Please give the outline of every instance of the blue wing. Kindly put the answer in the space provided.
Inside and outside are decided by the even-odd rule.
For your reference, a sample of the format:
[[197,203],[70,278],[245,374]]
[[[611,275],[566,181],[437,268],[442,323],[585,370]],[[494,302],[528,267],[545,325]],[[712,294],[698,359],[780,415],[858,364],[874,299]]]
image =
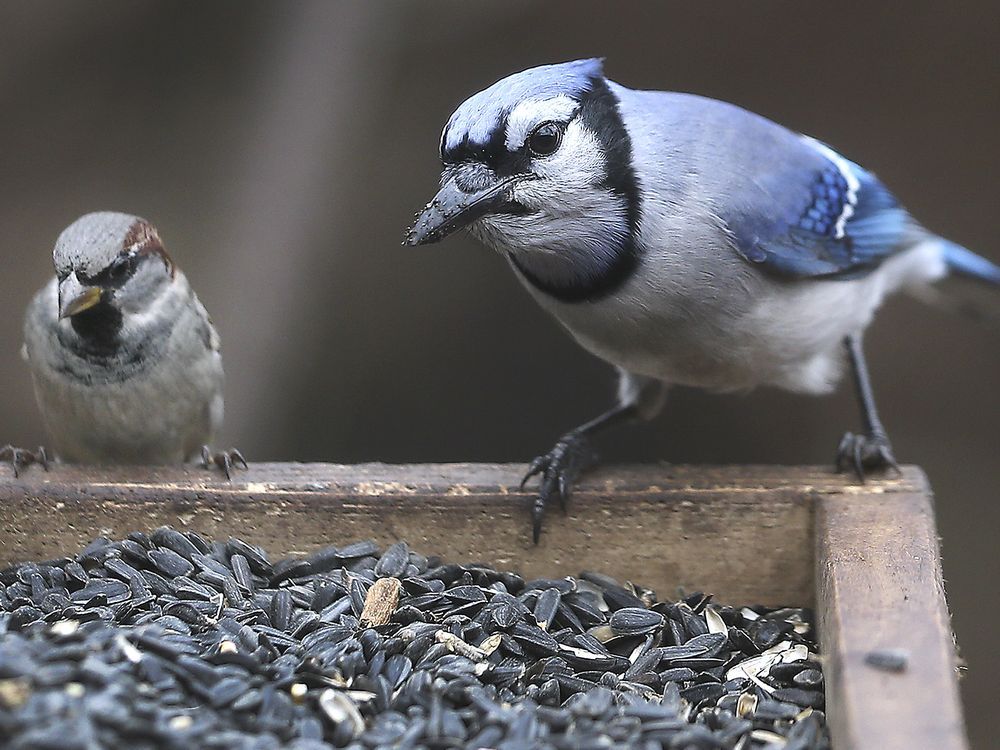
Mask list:
[[817,163],[810,160],[809,173],[804,180],[790,180],[773,188],[780,191],[795,190],[798,194],[785,203],[786,213],[765,211],[753,216],[746,212],[728,225],[736,239],[737,250],[747,260],[773,274],[791,278],[853,278],[867,274],[889,256],[906,245],[904,237],[913,224],[905,210],[875,176],[817,142],[806,141],[826,158]]

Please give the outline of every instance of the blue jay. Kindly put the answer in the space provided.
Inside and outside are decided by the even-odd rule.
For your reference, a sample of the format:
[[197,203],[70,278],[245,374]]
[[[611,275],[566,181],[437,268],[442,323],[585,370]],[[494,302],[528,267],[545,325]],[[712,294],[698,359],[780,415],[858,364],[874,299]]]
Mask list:
[[671,383],[719,391],[743,391],[765,385],[808,394],[830,393],[840,379],[846,352],[860,399],[864,431],[844,434],[837,452],[838,471],[850,467],[863,480],[865,471],[897,467],[891,444],[877,413],[862,347],[862,334],[883,298],[893,291],[929,284],[953,272],[1000,284],[1000,267],[920,227],[874,175],[821,143],[736,106],[690,94],[628,89],[604,77],[601,60],[591,59],[533,68],[507,77],[463,102],[446,123],[439,146],[443,167],[440,190],[418,217],[406,240],[411,246],[434,242],[463,227],[502,255],[534,298],[588,350],[620,371],[617,406],[562,436],[551,451],[533,460],[525,478],[542,475],[533,514],[536,543],[546,503],[555,497],[564,505],[573,480],[593,461],[588,438],[616,422],[656,415]]
[[[246,467],[246,461],[237,449],[213,454],[205,445],[221,424],[223,413],[223,370],[218,336],[207,312],[170,256],[153,225],[137,216],[114,212],[98,212],[81,216],[61,233],[52,252],[56,275],[37,294],[26,311],[23,355],[31,369],[37,401],[58,456],[68,461],[105,464],[182,462],[200,453],[206,467],[216,464],[229,477],[233,463]],[[0,455],[17,469],[35,461],[47,467],[48,456],[42,448],[36,453],[6,445]]]

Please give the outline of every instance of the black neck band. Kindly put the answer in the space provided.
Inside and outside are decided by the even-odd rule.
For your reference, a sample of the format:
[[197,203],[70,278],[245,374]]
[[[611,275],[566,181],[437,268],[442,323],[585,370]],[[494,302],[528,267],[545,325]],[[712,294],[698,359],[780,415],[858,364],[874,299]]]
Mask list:
[[573,303],[598,300],[615,292],[631,277],[639,263],[639,255],[635,241],[639,226],[641,211],[638,183],[632,164],[632,151],[631,140],[622,120],[618,107],[618,101],[602,77],[594,77],[588,92],[582,96],[578,117],[587,130],[595,134],[605,155],[606,175],[600,186],[621,199],[625,209],[629,234],[612,248],[613,261],[598,274],[586,279],[579,279],[562,283],[541,278],[514,255],[510,253],[510,260],[521,275],[533,286],[559,301]]

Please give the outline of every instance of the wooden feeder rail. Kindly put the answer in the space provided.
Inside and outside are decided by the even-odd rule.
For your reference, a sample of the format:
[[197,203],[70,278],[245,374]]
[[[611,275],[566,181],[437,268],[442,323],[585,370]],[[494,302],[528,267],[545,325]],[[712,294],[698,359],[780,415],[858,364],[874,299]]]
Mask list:
[[[955,649],[943,587],[931,492],[921,470],[905,466],[901,476],[858,484],[823,467],[694,467],[667,465],[608,467],[586,476],[575,489],[567,515],[550,510],[539,546],[530,544],[529,493],[516,490],[524,466],[471,464],[411,465],[251,464],[250,471],[236,473],[232,483],[198,467],[56,467],[48,473],[31,466],[17,481],[0,466],[0,566],[19,561],[49,559],[73,553],[99,534],[114,538],[166,524],[197,531],[210,538],[237,536],[265,547],[272,556],[303,555],[322,547],[371,537],[384,546],[403,538],[413,547],[458,562],[484,561],[531,576],[575,575],[588,568],[649,586],[666,599],[682,590],[712,592],[721,603],[815,606],[826,675],[826,708],[835,750],[962,750],[967,747],[958,694]],[[905,669],[894,671],[869,664],[869,654],[889,649],[905,657]],[[385,601],[372,602],[371,617],[384,618]]]

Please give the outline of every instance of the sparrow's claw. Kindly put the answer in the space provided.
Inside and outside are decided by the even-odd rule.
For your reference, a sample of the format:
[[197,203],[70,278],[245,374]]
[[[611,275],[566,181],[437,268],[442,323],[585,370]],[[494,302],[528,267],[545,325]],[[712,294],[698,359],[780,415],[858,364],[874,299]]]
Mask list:
[[522,488],[531,477],[541,474],[538,492],[532,507],[533,540],[536,545],[540,537],[542,521],[548,503],[552,498],[557,498],[564,513],[573,483],[583,471],[594,464],[597,459],[585,435],[579,432],[570,432],[563,436],[547,454],[537,457],[532,461],[524,478],[521,483]]
[[234,448],[224,451],[213,452],[208,445],[202,446],[202,459],[204,468],[209,469],[215,467],[221,469],[230,482],[232,478],[232,469],[235,467],[241,467],[245,470],[249,468],[247,462],[239,450]]
[[20,470],[36,463],[42,466],[46,472],[49,468],[49,458],[46,450],[43,446],[39,446],[36,451],[32,451],[16,447],[9,444],[0,448],[0,461],[7,462],[11,465],[13,472],[15,478],[19,477]]
[[853,470],[859,481],[864,482],[866,470],[893,469],[898,475],[900,471],[889,441],[885,436],[870,436],[862,434],[847,432],[842,438],[838,447],[836,463],[837,472],[843,472],[849,468]]

